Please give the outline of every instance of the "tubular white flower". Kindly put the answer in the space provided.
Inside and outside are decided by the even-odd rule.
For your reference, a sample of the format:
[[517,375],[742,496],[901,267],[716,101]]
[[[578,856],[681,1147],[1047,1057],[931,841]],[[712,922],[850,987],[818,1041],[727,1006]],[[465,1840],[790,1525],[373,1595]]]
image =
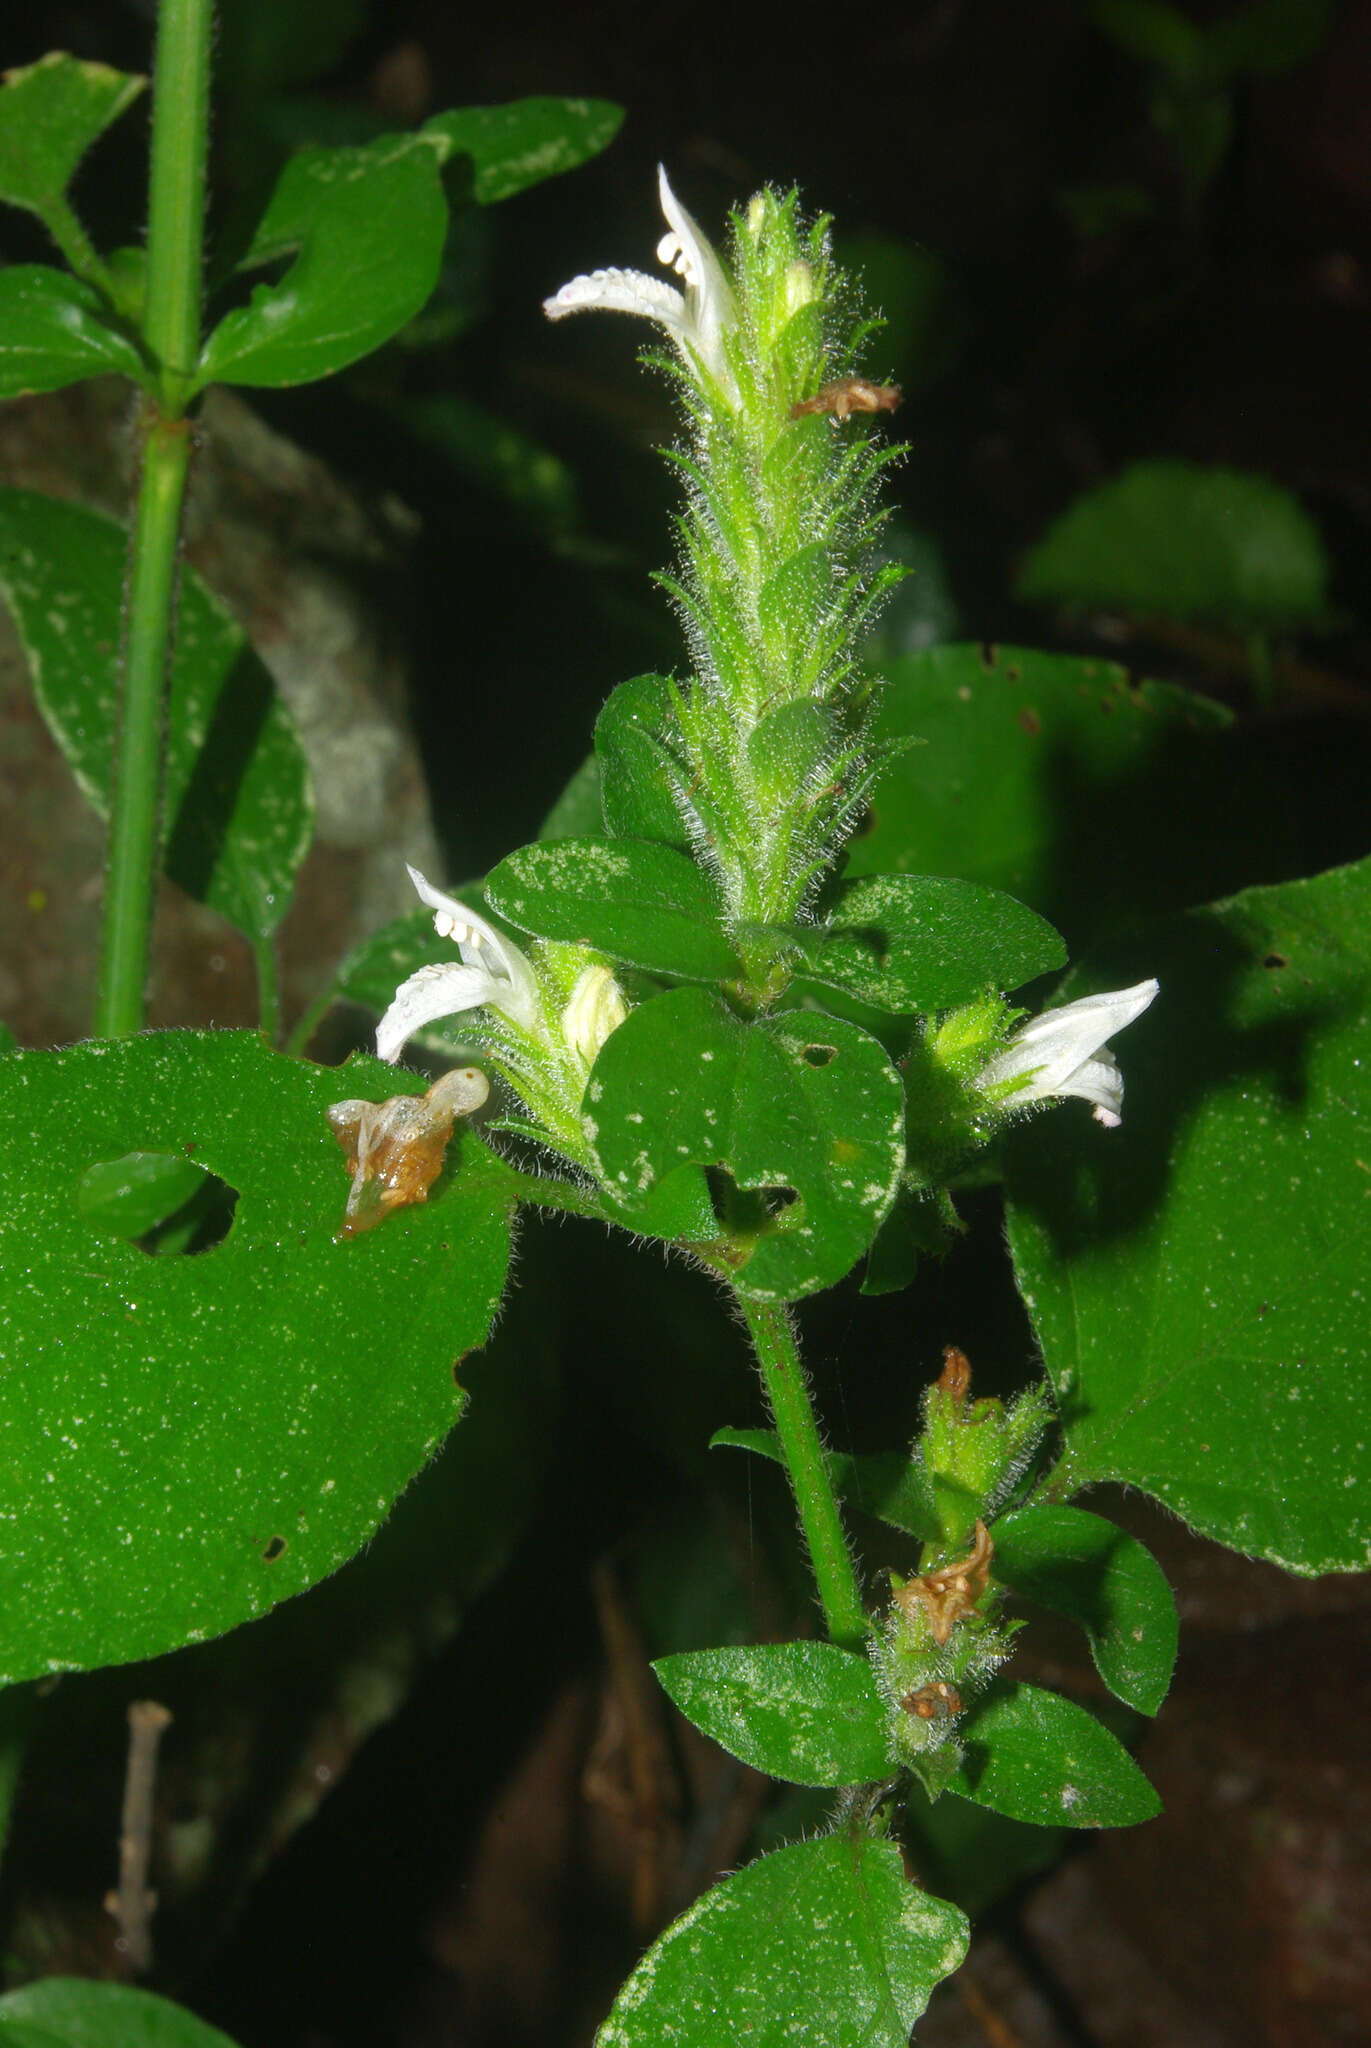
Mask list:
[[434,926],[437,933],[458,943],[460,963],[436,963],[421,968],[401,985],[377,1027],[377,1057],[394,1064],[410,1036],[436,1019],[483,1007],[501,1010],[527,1031],[536,1033],[540,1027],[540,1005],[532,971],[523,954],[480,915],[434,887],[412,865],[407,870],[422,901],[435,911]]
[[1014,1106],[1075,1095],[1092,1103],[1095,1120],[1112,1129],[1120,1123],[1124,1089],[1120,1071],[1106,1040],[1142,1015],[1159,992],[1159,982],[1153,978],[1128,989],[1086,997],[1043,1013],[1016,1030],[980,1072],[973,1086]]
[[664,168],[659,166],[659,199],[670,230],[658,243],[657,258],[683,278],[684,292],[640,271],[608,268],[575,277],[544,302],[544,314],[555,320],[583,310],[610,310],[642,315],[663,329],[691,368],[702,367],[727,391],[734,389],[721,338],[736,316],[729,279],[714,250],[672,192]]

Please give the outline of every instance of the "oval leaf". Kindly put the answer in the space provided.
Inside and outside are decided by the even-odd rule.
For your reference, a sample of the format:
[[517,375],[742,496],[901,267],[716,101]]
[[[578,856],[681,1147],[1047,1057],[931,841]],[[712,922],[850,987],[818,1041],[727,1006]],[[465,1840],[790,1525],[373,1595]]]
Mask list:
[[143,91],[147,79],[54,51],[28,67],[7,71],[0,94],[0,200],[35,213],[64,241],[70,216],[64,202],[68,185],[88,148]]
[[735,1757],[776,1778],[803,1785],[835,1787],[882,1780],[891,1768],[886,1712],[867,1659],[831,1644],[802,1641],[682,1653],[655,1660],[653,1668],[666,1691],[685,1717]]
[[721,2040],[746,2041],[749,2048],[790,2048],[805,2038],[828,2048],[904,2048],[936,1984],[961,1964],[970,1935],[959,1909],[908,1884],[898,1850],[888,1842],[842,1834],[790,1845],[749,1865],[704,1895],[650,1949],[626,1982],[596,2040],[598,2048],[718,2048]]
[[1125,962],[1161,977],[1156,1026],[1124,1057],[1128,1086],[1124,1125],[1112,1144],[1056,1115],[1015,1136],[1009,1151],[1010,1235],[1016,1270],[1059,1400],[1065,1433],[1064,1488],[1113,1478],[1149,1491],[1205,1535],[1304,1574],[1371,1566],[1371,1432],[1366,1426],[1368,1355],[1365,1285],[1371,1246],[1371,1188],[1364,1126],[1371,1111],[1371,861],[1305,881],[1257,890],[1149,928],[1146,937],[1101,960],[1105,980]]
[[[196,899],[212,905],[252,938],[273,932],[290,905],[294,876],[311,842],[313,807],[308,771],[292,720],[242,630],[192,571],[183,566],[168,707],[164,793],[163,871]],[[0,491],[0,584],[28,656],[39,709],[97,814],[106,815],[118,707],[116,655],[123,604],[127,538],[119,524],[87,509],[24,491]]]
[[0,270],[0,399],[54,390],[91,377],[119,373],[141,381],[145,372],[144,362],[130,338],[110,324],[106,307],[98,292],[69,273],[41,265],[16,265]]
[[1049,923],[1009,895],[974,883],[928,876],[878,875],[838,885],[826,924],[805,947],[805,976],[841,989],[878,1008],[895,1013],[925,1012],[968,1002],[991,987],[1007,991],[1066,964],[1066,946]]
[[709,879],[689,856],[646,840],[563,839],[536,843],[511,854],[492,871],[485,888],[492,906],[515,926],[544,938],[593,945],[619,961],[651,971],[713,982],[739,973],[735,950],[720,927],[718,897]]
[[745,1025],[716,997],[702,989],[679,989],[640,1004],[606,1042],[593,1071],[584,1104],[597,1124],[596,1144],[608,1181],[632,1219],[659,1178],[686,1162],[725,1167],[741,1189],[794,1190],[796,1200],[757,1220],[754,1246],[735,1283],[751,1296],[770,1301],[793,1299],[835,1283],[854,1265],[891,1204],[903,1160],[903,1087],[882,1046],[857,1027],[832,1017],[791,1016]]
[[[453,1360],[484,1341],[505,1280],[510,1199],[503,1169],[467,1136],[445,1190],[350,1243],[335,1242],[348,1190],[347,1169],[324,1112],[339,1096],[394,1094],[397,1074],[371,1060],[323,1070],[275,1054],[250,1032],[173,1033],[13,1055],[0,1064],[0,1112],[7,1130],[0,1218],[0,1268],[17,1277],[0,1319],[0,1527],[0,1682],[154,1655],[225,1630],[315,1583],[357,1550],[457,1418],[462,1398],[452,1379]],[[234,1223],[225,1241],[199,1255],[152,1258],[84,1217],[78,1193],[91,1165],[141,1150],[189,1157],[239,1191]]]
[[601,152],[614,138],[624,118],[623,109],[614,103],[598,99],[531,96],[500,105],[458,109],[429,118],[421,133],[439,139],[447,155],[469,156],[473,165],[472,194],[481,205],[501,201],[553,176],[567,172]]
[[254,287],[249,305],[226,314],[204,345],[195,388],[213,382],[280,387],[324,378],[378,348],[422,309],[437,280],[449,216],[439,177],[440,145],[422,136],[386,136],[360,148],[304,149],[287,163],[240,269],[251,270],[293,255],[295,259],[279,283]]
[[1327,623],[1330,568],[1318,528],[1293,493],[1262,476],[1175,460],[1143,460],[1075,501],[1026,558],[1017,580],[1018,597],[1078,605],[1111,607],[1174,618],[1207,617],[1243,631],[1282,631]]
[[1023,1683],[999,1686],[968,1717],[960,1732],[964,1758],[945,1789],[1005,1816],[1042,1825],[1093,1828],[1133,1825],[1156,1816],[1162,1808],[1153,1787],[1116,1737],[1087,1711],[1054,1693]]
[[228,2036],[170,2000],[134,1987],[82,1979],[52,1977],[22,1986],[0,1998],[0,2037],[16,2048],[235,2048]]
[[1155,1714],[1165,1699],[1175,1662],[1178,1628],[1175,1604],[1167,1579],[1148,1549],[1106,1519],[1068,1506],[1031,1506],[997,1520],[994,1526],[994,1577],[1025,1598],[1077,1621],[1085,1629],[1097,1670],[1115,1695],[1142,1713]]

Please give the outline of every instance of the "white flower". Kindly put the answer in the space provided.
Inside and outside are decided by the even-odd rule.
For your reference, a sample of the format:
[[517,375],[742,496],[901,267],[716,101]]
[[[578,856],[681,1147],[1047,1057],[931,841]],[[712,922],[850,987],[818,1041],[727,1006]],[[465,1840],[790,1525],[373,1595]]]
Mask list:
[[1159,991],[1159,982],[1152,978],[1129,989],[1090,996],[1047,1011],[1016,1030],[976,1077],[975,1088],[1009,1100],[1007,1106],[1076,1095],[1092,1103],[1094,1119],[1109,1128],[1121,1123],[1123,1078],[1106,1040],[1144,1013]]
[[736,319],[730,282],[714,250],[672,192],[664,168],[659,166],[659,197],[670,230],[657,245],[658,260],[682,277],[685,292],[640,271],[609,268],[575,277],[544,302],[545,315],[554,320],[582,310],[615,310],[647,317],[664,330],[691,369],[701,365],[726,391],[733,392],[733,380],[723,348],[722,334]]
[[411,1035],[436,1019],[483,1007],[501,1010],[525,1030],[537,1034],[541,1029],[538,993],[530,965],[520,951],[474,911],[435,888],[411,865],[408,871],[421,900],[435,911],[434,928],[440,936],[457,942],[461,961],[423,966],[401,985],[377,1027],[377,1054],[383,1060],[393,1064]]

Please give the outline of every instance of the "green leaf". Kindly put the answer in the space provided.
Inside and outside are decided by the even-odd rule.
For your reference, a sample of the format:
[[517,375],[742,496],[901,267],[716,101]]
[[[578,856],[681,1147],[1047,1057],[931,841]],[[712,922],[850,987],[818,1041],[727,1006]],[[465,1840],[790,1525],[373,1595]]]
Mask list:
[[964,1751],[962,1763],[948,1781],[947,1790],[1010,1818],[1042,1825],[1087,1828],[1129,1826],[1154,1817],[1162,1810],[1156,1792],[1115,1735],[1082,1708],[1056,1694],[1024,1683],[997,1684],[983,1703],[972,1710],[959,1732]]
[[6,72],[0,95],[0,200],[38,215],[63,245],[71,217],[65,202],[66,191],[85,152],[143,91],[147,79],[56,51],[27,67]]
[[1371,1175],[1368,1171],[1371,861],[1303,881],[1253,891],[1157,925],[1093,963],[1090,983],[1115,985],[1124,959],[1161,977],[1155,1028],[1120,1050],[1129,1088],[1123,1129],[1112,1143],[1058,1115],[1017,1134],[1009,1150],[1010,1239],[1019,1281],[1058,1397],[1065,1433],[1063,1488],[1115,1478],[1150,1492],[1202,1533],[1299,1573],[1365,1569],[1371,1562],[1371,1433],[1365,1426],[1368,1374],[1365,1280],[1371,1244]]
[[[0,1221],[0,1269],[23,1278],[6,1300],[0,1439],[0,1682],[151,1656],[226,1630],[316,1583],[359,1549],[456,1419],[463,1398],[452,1382],[452,1361],[484,1341],[505,1280],[510,1199],[505,1171],[467,1134],[450,1155],[450,1174],[427,1204],[402,1211],[354,1242],[335,1242],[348,1190],[347,1169],[324,1112],[347,1094],[381,1099],[397,1090],[394,1070],[359,1058],[341,1070],[318,1069],[271,1052],[254,1032],[171,1032],[14,1055],[0,1063],[0,1111],[7,1133]],[[239,1192],[233,1226],[224,1242],[196,1256],[151,1258],[83,1216],[79,1192],[92,1166],[142,1150],[189,1157]]]
[[437,281],[449,216],[439,176],[441,148],[422,136],[387,136],[359,148],[305,149],[288,162],[241,265],[246,271],[294,257],[280,282],[255,286],[247,306],[227,313],[204,345],[195,387],[212,382],[286,387],[326,377],[375,350],[420,311]]
[[797,1641],[689,1652],[660,1658],[652,1666],[667,1693],[686,1717],[736,1758],[779,1779],[805,1785],[835,1787],[882,1780],[891,1770],[886,1712],[867,1659],[828,1643]]
[[685,1162],[724,1167],[741,1190],[794,1190],[796,1198],[775,1213],[759,1202],[748,1233],[734,1240],[748,1255],[734,1282],[758,1300],[790,1300],[833,1284],[852,1267],[890,1206],[903,1158],[903,1090],[898,1076],[879,1043],[854,1025],[834,1018],[796,1015],[749,1025],[738,1020],[718,998],[700,989],[679,989],[640,1004],[606,1042],[591,1076],[585,1103],[597,1122],[597,1148],[609,1182],[631,1220],[659,1178]]
[[206,1178],[204,1170],[188,1157],[136,1150],[121,1158],[97,1161],[82,1177],[76,1192],[80,1213],[93,1228],[137,1240],[166,1219],[198,1192]]
[[85,1979],[50,1977],[20,1987],[0,1998],[0,2036],[13,2048],[235,2048],[229,2037],[171,2000],[134,1987]]
[[615,836],[657,841],[683,851],[689,847],[688,835],[673,793],[679,785],[678,769],[666,743],[675,723],[668,679],[649,673],[617,685],[601,712],[595,728],[595,760],[598,766],[605,828]]
[[[934,1507],[931,1483],[925,1466],[899,1451],[865,1454],[826,1451],[825,1458],[831,1481],[843,1502],[923,1541],[937,1538],[941,1528]],[[784,1463],[776,1433],[772,1430],[721,1428],[710,1438],[710,1447],[735,1447],[751,1451],[783,1467]]]
[[1106,1519],[1068,1506],[1038,1505],[1007,1515],[994,1523],[994,1577],[1025,1598],[1077,1621],[1085,1629],[1097,1670],[1115,1695],[1140,1712],[1155,1715],[1165,1698],[1175,1663],[1178,1627],[1175,1603],[1163,1571],[1145,1547]]
[[849,844],[847,873],[957,874],[1000,889],[1043,912],[1078,951],[1082,937],[1148,911],[1177,909],[1223,893],[1250,880],[1256,859],[1297,867],[1287,786],[1251,753],[1225,708],[1168,684],[1146,683],[1130,689],[1126,672],[1115,664],[1023,649],[940,646],[891,664],[877,704],[880,738],[922,737],[887,769],[875,788],[873,828]]
[[1329,624],[1329,564],[1319,529],[1293,493],[1259,475],[1165,459],[1140,462],[1075,501],[1025,559],[1015,587],[1019,598],[1084,606],[1104,606],[1180,619],[1208,618],[1243,631],[1285,631]]
[[1010,896],[978,884],[929,876],[878,875],[839,884],[833,895],[828,921],[805,946],[806,977],[847,991],[869,1005],[896,1013],[924,1012],[968,1002],[991,987],[1009,990],[1066,964],[1066,950],[1060,937],[1045,920]]
[[429,118],[420,132],[444,144],[444,158],[457,153],[472,159],[474,198],[483,205],[502,201],[548,178],[569,171],[603,151],[615,137],[625,115],[621,106],[597,99],[532,96],[500,105],[459,109]]
[[145,367],[134,343],[110,323],[100,294],[70,273],[43,265],[16,265],[0,270],[0,399],[55,390],[90,377],[118,373],[141,381]]
[[720,927],[718,898],[710,880],[689,856],[646,840],[565,839],[532,844],[504,858],[487,878],[486,891],[493,908],[514,925],[543,938],[594,945],[617,960],[650,971],[712,982],[738,974],[740,968],[733,946]]
[[722,2040],[746,2042],[749,2048],[790,2048],[804,2038],[831,2048],[904,2048],[936,1984],[960,1965],[970,1934],[960,1910],[909,1885],[896,1847],[858,1834],[837,1834],[790,1845],[749,1865],[707,1893],[659,1938],[626,1982],[596,2040],[596,2048],[719,2048]]
[[[307,766],[292,721],[242,630],[192,570],[183,566],[169,697],[164,792],[163,869],[189,895],[214,907],[252,938],[272,933],[289,907],[294,878],[313,834],[313,805]],[[126,536],[119,524],[87,509],[24,491],[0,491],[0,583],[29,659],[39,708],[96,813],[106,816],[118,701],[116,662],[124,595]]]

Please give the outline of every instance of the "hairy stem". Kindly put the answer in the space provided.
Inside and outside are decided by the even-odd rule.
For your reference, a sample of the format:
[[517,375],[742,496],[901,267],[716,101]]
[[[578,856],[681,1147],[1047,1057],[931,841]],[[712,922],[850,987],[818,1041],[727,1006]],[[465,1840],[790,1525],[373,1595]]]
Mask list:
[[860,1649],[869,1630],[853,1563],[804,1376],[790,1314],[784,1306],[766,1306],[737,1295],[759,1365],[797,1505],[830,1638],[841,1647]]
[[105,911],[94,1027],[99,1035],[127,1035],[143,1026],[158,845],[167,679],[173,629],[179,537],[191,446],[190,430],[182,416],[199,347],[209,65],[212,19],[211,0],[162,0],[158,31],[151,145],[146,340],[160,370],[159,401],[144,408],[141,480],[131,540],[119,729],[113,766],[105,886]]

